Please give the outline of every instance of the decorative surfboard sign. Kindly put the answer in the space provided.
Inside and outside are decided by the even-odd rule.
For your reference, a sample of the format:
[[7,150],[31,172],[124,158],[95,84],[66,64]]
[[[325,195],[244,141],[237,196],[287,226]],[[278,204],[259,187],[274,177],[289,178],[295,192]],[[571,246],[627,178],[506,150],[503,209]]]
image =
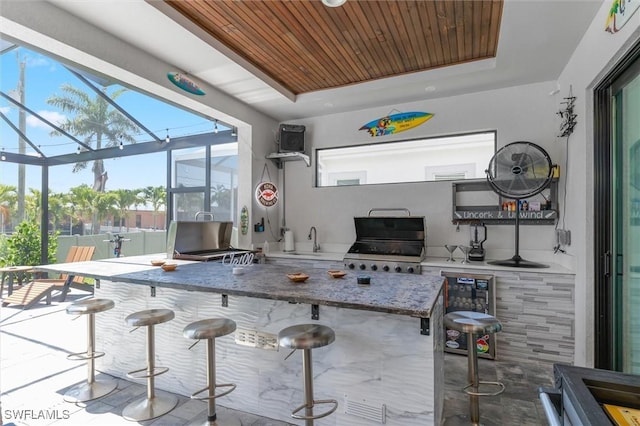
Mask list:
[[614,33],[618,32],[629,20],[634,13],[640,8],[640,0],[613,0],[609,11],[607,17],[605,28],[606,32]]
[[240,218],[241,224],[241,231],[242,235],[246,235],[248,231],[248,221],[249,217],[248,208],[244,205],[241,210]]
[[184,74],[179,72],[168,72],[167,75],[168,79],[175,85],[181,89],[189,93],[201,96],[206,93],[193,81]]
[[426,112],[405,112],[403,113],[398,113],[379,118],[363,125],[359,130],[365,130],[369,133],[371,137],[375,137],[394,134],[414,128],[424,123],[433,117],[434,114]]

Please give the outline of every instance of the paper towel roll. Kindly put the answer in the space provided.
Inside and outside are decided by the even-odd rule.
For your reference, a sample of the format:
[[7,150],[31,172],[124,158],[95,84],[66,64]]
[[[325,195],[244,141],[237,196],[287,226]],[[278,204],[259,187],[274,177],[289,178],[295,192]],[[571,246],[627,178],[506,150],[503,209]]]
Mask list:
[[290,230],[286,230],[284,234],[284,251],[288,251],[287,252],[295,250],[293,232]]

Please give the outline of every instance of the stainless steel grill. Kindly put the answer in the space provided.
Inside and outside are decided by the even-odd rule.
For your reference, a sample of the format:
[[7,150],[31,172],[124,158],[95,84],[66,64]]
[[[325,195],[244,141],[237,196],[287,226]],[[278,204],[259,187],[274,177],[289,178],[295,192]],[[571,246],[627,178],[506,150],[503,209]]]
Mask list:
[[234,248],[230,244],[233,222],[210,221],[172,221],[169,227],[167,241],[167,257],[177,259],[201,261],[217,261],[222,259],[225,254],[234,253],[247,253],[251,251],[247,250]]
[[367,217],[354,217],[356,232],[356,240],[345,255],[343,260],[346,267],[350,269],[405,273],[421,273],[420,263],[424,260],[426,249],[426,229],[424,217],[411,216],[407,209],[392,209],[406,211],[408,216],[371,216],[372,212],[386,209],[372,209]]

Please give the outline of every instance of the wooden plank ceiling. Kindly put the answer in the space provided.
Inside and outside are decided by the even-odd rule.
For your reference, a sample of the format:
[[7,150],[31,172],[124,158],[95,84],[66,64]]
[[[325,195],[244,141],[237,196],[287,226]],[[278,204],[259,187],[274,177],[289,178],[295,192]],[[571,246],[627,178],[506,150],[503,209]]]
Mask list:
[[340,7],[326,7],[318,0],[293,0],[271,1],[241,0],[165,0],[165,2],[202,29],[295,94],[310,92],[478,60],[496,57],[503,4],[502,0],[349,0]]

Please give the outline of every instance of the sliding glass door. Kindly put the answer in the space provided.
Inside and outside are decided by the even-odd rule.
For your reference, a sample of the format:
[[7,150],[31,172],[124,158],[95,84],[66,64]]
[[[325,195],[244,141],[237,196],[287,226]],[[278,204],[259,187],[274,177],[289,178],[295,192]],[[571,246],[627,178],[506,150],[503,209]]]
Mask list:
[[613,105],[614,123],[614,185],[613,189],[614,203],[614,258],[619,260],[613,264],[613,286],[614,344],[614,360],[616,369],[631,373],[640,373],[640,59],[622,75],[618,78],[612,88],[614,99]]
[[596,181],[595,212],[596,294],[596,367],[640,374],[640,45],[633,53],[623,61],[606,85],[596,92],[596,126],[595,177]]

